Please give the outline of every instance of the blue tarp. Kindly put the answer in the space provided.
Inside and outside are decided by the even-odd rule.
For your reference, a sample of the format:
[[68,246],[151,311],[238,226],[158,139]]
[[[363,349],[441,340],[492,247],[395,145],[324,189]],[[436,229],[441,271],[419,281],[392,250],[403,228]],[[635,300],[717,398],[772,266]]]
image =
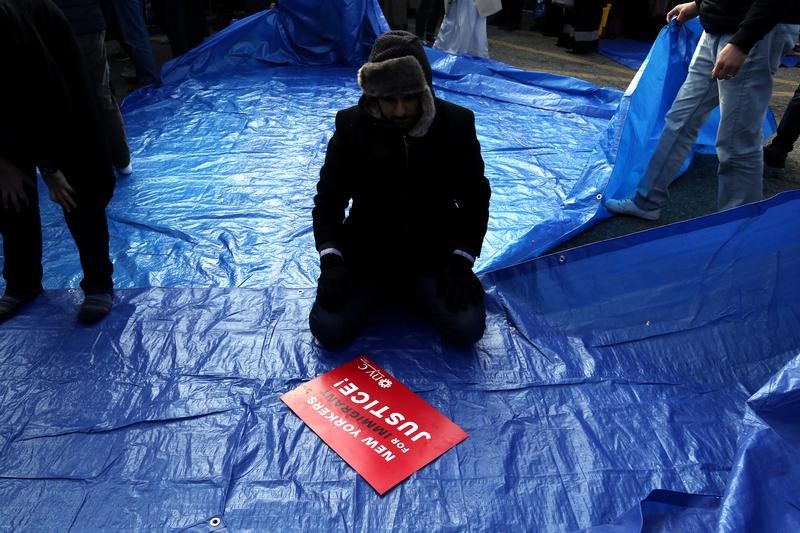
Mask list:
[[[685,62],[692,35],[677,28],[665,32],[626,95],[572,79],[515,69],[504,64],[431,52],[437,95],[473,108],[493,190],[491,226],[481,264],[489,314],[487,334],[470,352],[444,347],[429,324],[403,309],[379,313],[360,339],[345,351],[323,352],[306,327],[318,268],[310,231],[311,198],[335,111],[358,99],[355,70],[385,23],[374,1],[283,0],[277,9],[242,20],[164,68],[165,86],[138,91],[123,106],[134,155],[135,175],[120,181],[109,211],[118,302],[106,321],[88,328],[73,324],[79,269],[72,244],[55,209],[44,209],[46,294],[0,328],[0,525],[11,530],[217,529],[274,531],[517,530],[561,531],[600,527],[615,531],[665,530],[667,523],[733,532],[751,524],[796,525],[797,437],[800,337],[800,255],[797,193],[709,217],[531,260],[596,218],[604,190],[623,191],[638,179],[631,171],[646,155]],[[381,498],[279,401],[279,395],[363,352],[465,429],[471,437]]]

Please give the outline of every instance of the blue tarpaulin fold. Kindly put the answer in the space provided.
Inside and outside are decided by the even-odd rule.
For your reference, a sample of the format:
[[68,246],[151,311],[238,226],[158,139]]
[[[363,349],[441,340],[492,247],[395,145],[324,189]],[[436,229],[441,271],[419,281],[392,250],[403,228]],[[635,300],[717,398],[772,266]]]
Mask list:
[[[120,181],[109,211],[117,293],[114,311],[100,324],[86,328],[73,323],[80,267],[59,213],[50,205],[44,208],[46,293],[0,329],[0,524],[11,530],[155,529],[296,531],[499,530],[565,531],[601,527],[614,531],[653,530],[667,524],[736,531],[742,524],[796,524],[797,438],[797,355],[800,351],[800,248],[795,242],[800,194],[793,193],[716,215],[530,260],[597,218],[602,195],[630,188],[639,161],[658,127],[693,39],[687,29],[666,29],[636,81],[624,95],[583,82],[429,50],[437,95],[473,108],[493,193],[490,228],[480,266],[487,291],[487,335],[470,351],[459,351],[442,344],[429,323],[404,308],[381,311],[354,345],[343,351],[325,352],[312,340],[307,324],[317,267],[310,225],[311,199],[336,110],[357,101],[356,68],[385,24],[375,1],[283,0],[276,9],[246,18],[165,67],[165,85],[138,91],[125,101],[124,112],[134,156],[135,175]],[[470,433],[470,438],[381,498],[279,401],[279,394],[364,353]],[[768,476],[762,475],[765,457],[776,457]]]
[[[800,351],[800,246],[783,238],[799,231],[800,194],[792,193],[761,204],[547,256],[484,276],[489,314],[487,334],[473,351],[457,351],[442,345],[430,324],[403,309],[381,312],[351,348],[327,353],[315,344],[305,323],[314,292],[297,289],[152,288],[119,290],[115,311],[95,327],[78,327],[66,320],[43,322],[42,317],[68,317],[80,296],[73,291],[50,291],[0,330],[0,458],[0,514],[9,530],[179,529],[196,526],[208,529],[208,520],[220,516],[231,530],[331,531],[447,530],[482,531],[508,529],[566,531],[612,523],[656,489],[700,495],[648,499],[640,511],[647,520],[680,524],[689,519],[713,526],[706,506],[689,505],[704,495],[723,500],[731,530],[753,513],[778,525],[796,520],[797,432],[797,355]],[[279,395],[363,352],[466,430],[471,437],[381,498],[280,402]],[[776,429],[769,436],[756,415]],[[795,361],[763,388],[777,370]]]
[[[109,212],[117,287],[215,287],[314,286],[317,264],[310,228],[310,206],[336,110],[356,103],[360,92],[356,80],[356,67],[367,55],[371,41],[386,25],[374,1],[346,2],[345,12],[295,1],[240,21],[164,67],[164,86],[146,88],[128,96],[123,107],[134,163],[134,176],[120,180]],[[607,214],[599,206],[613,167],[635,162],[640,167],[657,134],[663,113],[676,92],[698,35],[683,27],[664,33],[648,64],[626,94],[562,76],[529,72],[490,60],[460,57],[429,49],[437,95],[473,109],[493,194],[489,230],[478,269],[487,272],[535,257]],[[45,287],[76,287],[81,270],[59,211],[47,200],[41,187],[45,231]],[[612,187],[631,187],[636,174],[626,172],[627,185],[612,177]],[[343,39],[333,39],[330,28],[338,28]],[[651,101],[663,101],[658,109],[651,108]]]

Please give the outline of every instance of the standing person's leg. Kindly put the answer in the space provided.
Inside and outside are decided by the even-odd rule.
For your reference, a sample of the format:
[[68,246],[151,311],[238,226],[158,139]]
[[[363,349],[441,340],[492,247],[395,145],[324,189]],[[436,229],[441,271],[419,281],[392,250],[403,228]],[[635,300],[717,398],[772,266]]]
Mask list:
[[444,297],[438,294],[438,281],[433,275],[421,275],[416,281],[415,293],[417,297],[427,310],[434,325],[444,339],[462,348],[469,348],[483,336],[485,330],[486,316],[485,305],[483,300],[477,303],[470,303],[463,310],[454,311],[448,308]]
[[507,31],[512,31],[520,29],[521,23],[523,4],[523,0],[504,0],[502,3],[502,11],[504,14],[504,18],[502,28]]
[[407,16],[408,0],[384,0],[382,4],[384,8],[384,13],[390,26],[393,30],[406,30],[408,26],[407,21]]
[[445,0],[433,0],[433,4],[431,13],[427,21],[427,24],[425,30],[425,40],[430,43],[434,42],[443,18],[445,10],[444,5]]
[[[782,57],[793,49],[798,26],[779,24],[752,48],[738,73],[732,79],[720,81],[720,122],[716,146],[719,160],[718,175],[718,205],[721,210],[760,200],[763,195],[763,135],[762,126],[772,93],[773,77]],[[728,35],[720,41],[720,51],[732,35]]]
[[110,312],[113,302],[113,266],[109,257],[109,235],[107,218],[104,206],[88,205],[84,202],[70,212],[65,214],[65,219],[78,249],[80,261],[83,272],[83,278],[80,285],[85,295],[84,301],[81,307],[79,318],[83,323],[91,323],[101,319]]
[[560,36],[564,23],[564,8],[563,8],[552,3],[551,0],[545,0],[545,9],[544,20],[542,28],[543,35],[552,37],[556,37]]
[[109,76],[109,70],[105,45],[104,32],[77,36],[81,53],[88,71],[91,85],[97,102],[103,128],[109,145],[112,164],[122,174],[130,174],[130,152],[123,120],[117,103],[111,90]]
[[703,33],[695,51],[687,76],[665,118],[665,125],[647,169],[638,186],[635,201],[636,205],[645,210],[659,210],[668,200],[668,187],[675,178],[695,142],[700,129],[718,103],[719,98],[717,82],[710,78],[718,51],[719,38]]
[[560,8],[563,14],[561,19],[562,23],[556,44],[556,46],[567,48],[572,48],[574,44],[574,38],[575,30],[574,28],[575,12],[574,8]]
[[599,32],[599,28],[602,17],[602,11],[603,7],[600,0],[576,0],[574,11],[574,40],[572,51],[576,53],[586,53],[597,50],[598,46]]
[[41,226],[36,183],[32,168],[23,170],[29,180],[25,187],[28,198],[28,206],[17,212],[13,207],[6,209],[0,203],[0,232],[3,238],[3,253],[4,257],[3,274],[6,283],[5,294],[11,297],[23,300],[29,299],[42,292],[42,245]]
[[775,169],[784,169],[787,155],[793,150],[794,144],[800,136],[800,85],[799,85],[784,112],[778,127],[776,136],[764,147],[764,162],[765,166]]
[[424,41],[426,41],[427,28],[428,28],[434,7],[433,7],[437,0],[420,0],[416,11],[415,26],[415,34]]
[[173,57],[178,57],[190,49],[188,40],[187,25],[185,6],[182,0],[162,0],[156,5],[160,23],[168,37],[171,51]]
[[206,19],[206,6],[205,2],[199,2],[195,0],[183,0],[187,10],[187,43],[190,49],[200,45],[208,35],[208,29]]
[[130,49],[130,54],[136,68],[138,78],[140,82],[148,84],[160,84],[161,80],[150,43],[141,0],[113,0],[113,6],[119,24],[122,37]]

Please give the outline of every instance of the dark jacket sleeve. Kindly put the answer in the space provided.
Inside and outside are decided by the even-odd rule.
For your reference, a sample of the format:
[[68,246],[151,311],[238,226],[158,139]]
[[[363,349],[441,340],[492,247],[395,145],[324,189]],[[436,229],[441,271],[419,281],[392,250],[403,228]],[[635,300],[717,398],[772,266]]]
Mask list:
[[354,147],[348,139],[352,133],[352,125],[343,110],[336,114],[336,129],[328,144],[325,161],[321,169],[312,212],[314,237],[317,251],[331,247],[342,248],[345,212],[352,196],[352,184],[354,157]]
[[796,0],[755,0],[752,4],[744,19],[740,24],[738,29],[729,42],[734,44],[744,52],[749,53],[753,46],[778,24],[786,20]]
[[[0,68],[13,83],[3,83],[0,92],[0,112],[3,118],[3,127],[17,148],[26,151],[39,166],[58,167],[62,156],[60,152],[63,140],[68,133],[66,118],[71,104],[67,88],[56,61],[41,36],[47,32],[48,38],[57,39],[62,38],[58,22],[67,23],[63,19],[54,23],[52,17],[58,18],[57,8],[51,5],[55,13],[35,13],[36,17],[27,12],[16,9],[4,0],[0,5],[0,62]],[[39,14],[45,21],[45,27],[39,27]]]
[[489,182],[484,175],[484,164],[475,127],[474,112],[464,109],[464,119],[457,121],[458,130],[450,133],[460,137],[459,157],[453,162],[455,167],[456,194],[454,199],[457,205],[456,215],[457,217],[455,243],[455,248],[465,251],[474,256],[479,256],[488,223],[489,213],[490,189]]

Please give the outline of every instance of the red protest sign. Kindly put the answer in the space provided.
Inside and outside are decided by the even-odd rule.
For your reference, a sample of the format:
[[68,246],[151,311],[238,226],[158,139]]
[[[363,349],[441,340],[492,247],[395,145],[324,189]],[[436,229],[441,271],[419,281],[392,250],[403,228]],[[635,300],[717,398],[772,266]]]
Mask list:
[[381,496],[416,471],[426,465],[469,436],[463,430],[373,362],[361,356],[282,395],[281,399],[327,444],[365,479]]

